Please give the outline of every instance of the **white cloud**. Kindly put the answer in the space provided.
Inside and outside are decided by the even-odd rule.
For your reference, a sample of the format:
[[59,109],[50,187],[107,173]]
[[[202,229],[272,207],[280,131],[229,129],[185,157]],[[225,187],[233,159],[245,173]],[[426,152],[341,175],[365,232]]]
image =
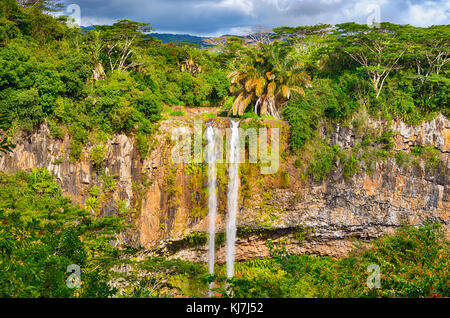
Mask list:
[[[187,33],[201,35],[222,34],[242,34],[256,25],[262,25],[266,27],[311,25],[320,23],[335,24],[345,22],[370,23],[377,18],[379,6],[379,19],[383,22],[387,22],[425,26],[450,23],[450,0],[444,0],[129,0],[125,1],[121,0],[76,0],[81,8],[81,15],[82,25],[110,23],[123,18],[151,23],[159,33],[170,30],[177,33]],[[69,4],[74,0],[64,0]]]
[[254,0],[222,0],[219,2],[205,2],[197,4],[195,7],[199,9],[219,9],[223,10],[224,9],[228,10],[237,11],[252,16],[254,13]]
[[422,4],[415,4],[410,6],[408,13],[404,19],[405,23],[408,23],[423,27],[426,26],[442,24],[448,24],[449,22],[450,3],[448,0],[444,3],[439,3],[428,1]]

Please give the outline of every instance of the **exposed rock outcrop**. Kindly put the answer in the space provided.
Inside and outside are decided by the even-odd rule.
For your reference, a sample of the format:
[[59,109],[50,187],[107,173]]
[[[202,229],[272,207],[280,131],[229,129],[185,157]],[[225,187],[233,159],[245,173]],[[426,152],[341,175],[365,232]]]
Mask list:
[[[450,122],[443,115],[413,128],[401,122],[395,122],[392,127],[395,133],[395,151],[405,151],[416,145],[431,145],[440,150],[441,170],[427,170],[424,163],[401,168],[392,157],[378,163],[370,173],[364,169],[350,180],[345,180],[339,171],[335,171],[325,181],[318,183],[299,178],[298,172],[287,159],[281,168],[289,174],[289,185],[282,188],[274,187],[262,206],[262,196],[255,187],[254,194],[247,203],[243,204],[238,216],[240,235],[237,242],[237,260],[267,256],[269,252],[266,243],[268,239],[285,241],[287,249],[295,253],[340,256],[345,255],[353,246],[352,240],[356,238],[367,240],[390,233],[403,223],[420,224],[427,220],[438,221],[448,227],[450,219],[448,179],[450,142]],[[31,170],[36,167],[47,169],[56,177],[66,195],[70,196],[75,203],[82,205],[90,195],[89,190],[96,184],[102,189],[101,214],[117,213],[119,206],[118,201],[126,202],[130,210],[130,219],[134,224],[134,230],[122,234],[122,240],[129,244],[140,245],[155,252],[193,260],[204,261],[206,256],[205,245],[179,244],[189,233],[207,230],[207,218],[192,216],[192,193],[189,189],[189,177],[181,166],[172,170],[171,154],[173,143],[170,138],[174,129],[182,127],[188,131],[192,130],[192,117],[174,118],[161,122],[159,131],[154,137],[155,145],[148,157],[142,160],[137,150],[135,138],[118,134],[108,141],[102,176],[94,166],[89,157],[93,144],[86,145],[81,160],[72,163],[69,158],[70,140],[67,136],[63,140],[51,139],[49,129],[44,125],[34,133],[24,135],[16,142],[17,146],[12,153],[0,158],[0,171],[12,173],[18,170]],[[354,146],[357,139],[351,127],[334,126],[330,129],[322,128],[320,134],[345,150]],[[108,190],[104,189],[104,176],[115,177],[116,187]],[[177,191],[169,194],[167,183],[168,173],[173,174]],[[224,230],[226,215],[223,210],[218,217],[218,231]],[[224,246],[218,248],[217,255],[220,261],[224,261]],[[218,119],[216,125],[227,127],[226,119]],[[259,176],[262,181],[267,177]]]

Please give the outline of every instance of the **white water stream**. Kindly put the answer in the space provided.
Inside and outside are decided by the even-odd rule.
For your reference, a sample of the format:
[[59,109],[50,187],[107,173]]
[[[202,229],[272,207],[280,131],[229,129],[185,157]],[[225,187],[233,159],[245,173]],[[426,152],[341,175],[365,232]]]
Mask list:
[[[216,181],[217,177],[216,172],[216,162],[217,158],[215,149],[214,130],[210,124],[207,128],[206,133],[207,144],[206,161],[208,165],[208,198],[209,220],[208,260],[208,264],[209,274],[214,275],[215,251],[215,226],[217,211],[217,204]],[[214,285],[213,281],[210,285],[210,289],[209,296],[212,297],[212,288],[214,288]]]
[[227,277],[231,279],[234,275],[235,247],[236,235],[236,218],[238,206],[239,169],[239,121],[232,121],[229,155],[229,178],[228,187],[227,204],[228,216],[226,232],[226,259]]

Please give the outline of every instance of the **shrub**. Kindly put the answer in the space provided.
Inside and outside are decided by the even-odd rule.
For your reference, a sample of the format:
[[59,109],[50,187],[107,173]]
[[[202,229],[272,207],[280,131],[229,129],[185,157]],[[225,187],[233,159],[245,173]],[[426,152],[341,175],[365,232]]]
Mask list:
[[291,127],[289,144],[293,151],[298,151],[305,143],[309,139],[314,136],[319,125],[322,112],[320,108],[316,108],[317,105],[313,105],[302,99],[296,99],[288,104],[282,111],[283,116],[289,123]]
[[90,188],[89,193],[90,195],[94,197],[98,197],[100,193],[100,188],[98,186],[94,186]]
[[290,183],[290,177],[288,172],[286,171],[282,171],[280,175],[280,188],[285,189],[289,187]]
[[381,144],[384,150],[388,150],[388,151],[392,149],[394,145],[394,141],[393,138],[395,134],[393,130],[390,128],[384,130],[377,140],[377,143]]
[[402,167],[409,166],[411,162],[411,158],[409,154],[405,152],[401,151],[400,151],[396,153],[395,158],[396,162],[399,167]]
[[[437,171],[441,165],[442,160],[440,150],[432,146],[428,146],[424,148],[422,152],[423,159],[425,160],[425,169],[432,171]],[[444,166],[443,169],[445,169]]]
[[95,215],[98,215],[100,211],[99,212],[100,207],[100,203],[98,197],[90,197],[86,199],[85,204],[86,208],[92,213]]
[[[121,219],[112,216],[104,219],[96,219],[78,206],[74,206],[68,198],[63,197],[57,183],[46,170],[35,170],[31,173],[19,172],[12,175],[0,174],[0,197],[2,198],[0,206],[0,262],[2,266],[0,277],[0,297],[5,298],[109,297],[115,294],[116,290],[108,286],[108,282],[112,279],[109,269],[114,265],[121,252],[110,243],[115,234],[123,230]],[[81,269],[82,284],[79,289],[70,289],[65,283],[70,274],[66,272],[69,264],[77,264]]]
[[[365,247],[357,246],[349,256],[339,259],[335,259],[328,257],[316,257],[308,255],[293,255],[288,253],[283,243],[275,243],[269,240],[267,244],[272,258],[268,260],[252,260],[236,264],[236,275],[228,285],[235,297],[248,298],[254,297],[258,298],[265,297],[288,298],[320,297],[329,298],[343,297],[348,298],[375,297],[448,297],[450,293],[448,282],[449,252],[449,244],[445,237],[445,231],[441,224],[426,223],[419,227],[406,226],[399,229],[395,234],[378,239],[369,246]],[[367,283],[370,274],[367,270],[372,263],[380,267],[381,288],[369,288]],[[225,290],[219,289],[225,294]]]
[[96,145],[91,149],[90,156],[91,161],[94,163],[95,167],[99,168],[104,164],[106,153],[107,155],[108,150],[106,146],[104,145]]
[[343,169],[343,174],[345,179],[348,180],[351,178],[360,171],[360,166],[358,160],[356,160],[353,154],[345,161],[345,163]]
[[325,176],[329,174],[335,166],[335,163],[341,151],[339,147],[335,145],[333,146],[323,142],[319,144],[313,160],[310,164],[306,172],[306,173],[312,177],[315,182],[319,182],[323,180]]

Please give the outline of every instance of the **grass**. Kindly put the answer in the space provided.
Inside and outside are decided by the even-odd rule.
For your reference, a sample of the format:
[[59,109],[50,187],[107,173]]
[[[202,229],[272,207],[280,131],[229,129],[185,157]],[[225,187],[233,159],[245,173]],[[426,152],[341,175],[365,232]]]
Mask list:
[[185,116],[185,112],[181,110],[177,110],[175,111],[171,111],[169,114],[169,116],[174,117],[178,117]]

